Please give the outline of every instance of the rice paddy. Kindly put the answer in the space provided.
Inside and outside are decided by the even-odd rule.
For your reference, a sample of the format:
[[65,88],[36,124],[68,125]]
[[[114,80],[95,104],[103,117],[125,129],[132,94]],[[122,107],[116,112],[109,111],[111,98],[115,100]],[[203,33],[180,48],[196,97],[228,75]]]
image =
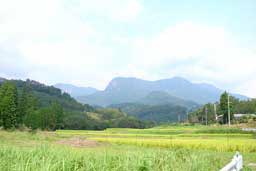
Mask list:
[[67,171],[72,170],[119,171],[127,170],[151,171],[190,170],[194,171],[203,170],[218,170],[231,160],[236,151],[241,152],[244,158],[244,170],[256,170],[252,164],[256,163],[256,137],[254,132],[245,132],[238,128],[195,126],[163,126],[149,129],[126,129],[114,128],[101,131],[73,130],[58,130],[54,132],[45,132],[41,131],[33,132],[24,132],[16,131],[10,132],[4,131],[0,131],[0,170],[8,171],[17,170],[21,171],[34,170]]

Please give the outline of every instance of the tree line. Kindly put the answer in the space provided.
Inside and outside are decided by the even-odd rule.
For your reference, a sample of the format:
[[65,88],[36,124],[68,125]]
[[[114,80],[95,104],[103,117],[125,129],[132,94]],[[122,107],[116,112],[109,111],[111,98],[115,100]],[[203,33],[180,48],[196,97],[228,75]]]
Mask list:
[[231,96],[226,92],[224,92],[220,97],[219,101],[215,103],[209,103],[204,105],[200,108],[194,111],[189,113],[189,121],[193,123],[204,123],[202,124],[210,123],[214,123],[227,124],[229,121],[229,112],[230,114],[230,121],[234,123],[234,114],[256,114],[256,99],[240,100],[232,96]]
[[39,108],[37,98],[33,94],[30,85],[27,82],[19,93],[15,83],[10,81],[5,81],[2,85],[0,89],[0,124],[4,129],[8,129],[17,128],[24,126],[34,129],[38,128],[45,129],[49,129],[53,130],[55,129],[59,129],[63,127],[63,110],[61,106],[57,101],[53,101],[49,107]]

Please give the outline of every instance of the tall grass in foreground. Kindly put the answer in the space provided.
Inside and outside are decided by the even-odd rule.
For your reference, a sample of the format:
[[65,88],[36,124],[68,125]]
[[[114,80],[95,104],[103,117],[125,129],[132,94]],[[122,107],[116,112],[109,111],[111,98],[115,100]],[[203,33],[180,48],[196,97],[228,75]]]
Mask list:
[[99,150],[95,149],[79,149],[55,146],[47,145],[38,146],[29,148],[22,148],[7,146],[2,146],[0,149],[0,166],[1,170],[6,171],[18,170],[19,171],[34,171],[39,170],[48,171],[72,171],[76,170],[95,171],[166,171],[182,171],[186,170],[191,171],[206,171],[217,170],[221,168],[225,162],[221,156],[218,156],[211,152],[206,152],[183,150],[175,150],[138,148],[123,146],[116,148],[103,148]]

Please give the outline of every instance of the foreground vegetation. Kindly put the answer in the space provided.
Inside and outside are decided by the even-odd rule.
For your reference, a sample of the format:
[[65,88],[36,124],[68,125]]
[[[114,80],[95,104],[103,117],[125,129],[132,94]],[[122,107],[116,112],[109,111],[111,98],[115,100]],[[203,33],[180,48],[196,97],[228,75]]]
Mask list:
[[52,145],[42,145],[40,146],[32,147],[28,150],[25,148],[4,147],[0,149],[0,160],[1,158],[0,168],[4,170],[32,170],[30,171],[39,170],[87,170],[89,171],[94,170],[101,171],[106,170],[111,171],[116,170],[120,171],[141,170],[153,170],[151,171],[163,170],[167,171],[174,170],[216,170],[224,164],[228,157],[231,157],[231,154],[225,153],[225,156],[215,156],[215,153],[203,151],[199,152],[195,151],[181,150],[175,150],[157,149],[141,148],[122,146],[113,146],[110,148],[102,147],[99,149],[77,149],[57,147]]
[[[255,170],[247,164],[256,162],[256,143],[255,134],[251,132],[245,132],[237,128],[214,127],[198,126],[162,126],[149,129],[140,129],[116,128],[108,129],[103,131],[61,130],[54,132],[24,132],[14,131],[10,132],[4,131],[0,131],[0,166],[1,170],[92,170],[100,171],[105,170],[116,170],[120,171],[137,170],[168,171],[173,170],[177,171],[186,170],[198,171],[209,170],[218,170],[230,161],[236,150],[241,151],[245,162],[245,170]],[[95,143],[88,145],[88,142]]]

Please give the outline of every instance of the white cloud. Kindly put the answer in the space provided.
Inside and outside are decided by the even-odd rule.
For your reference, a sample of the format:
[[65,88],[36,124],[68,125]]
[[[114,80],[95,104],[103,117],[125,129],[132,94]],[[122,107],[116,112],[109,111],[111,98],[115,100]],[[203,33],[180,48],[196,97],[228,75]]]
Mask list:
[[[227,43],[228,39],[226,34],[224,30],[220,28],[213,28],[186,22],[169,27],[160,33],[148,39],[138,39],[135,44],[137,49],[134,53],[142,56],[141,60],[152,63],[154,65],[159,64],[160,65],[167,62],[173,62],[183,60],[187,60],[191,58],[203,56],[207,53],[212,53],[212,55],[218,51],[223,49],[230,45],[230,42]],[[150,60],[144,60],[146,59],[150,58]]]
[[102,89],[113,76],[133,76],[151,80],[175,76],[183,76],[195,81],[205,81],[214,83],[221,88],[234,90],[244,94],[256,96],[254,91],[256,68],[256,50],[244,46],[227,30],[223,28],[188,22],[178,23],[148,37],[140,37],[134,38],[129,35],[124,36],[106,32],[103,28],[98,28],[86,18],[90,17],[100,19],[98,22],[122,23],[127,22],[131,24],[138,18],[144,8],[139,0],[112,0],[106,1],[96,0],[92,1],[84,0],[63,1],[59,0],[12,0],[0,1],[0,75],[8,77],[27,77],[48,83],[67,82],[87,86],[95,86]]
[[88,0],[79,0],[75,1],[75,0],[73,2],[73,6],[72,6],[74,13],[75,13],[79,12],[81,16],[82,15],[87,14],[85,15],[90,15],[107,18],[113,20],[115,20],[125,22],[132,21],[136,19],[142,10],[143,9],[141,3],[137,0],[109,0],[105,1],[99,0],[92,0],[94,1]]
[[[233,35],[220,27],[211,27],[190,22],[184,22],[168,28],[150,38],[142,38],[135,41],[135,47],[133,53],[133,59],[132,61],[133,65],[143,70],[147,73],[159,73],[158,78],[162,78],[162,75],[167,75],[171,76],[178,75],[190,78],[196,81],[201,80],[205,80],[209,82],[214,82],[223,88],[234,89],[240,82],[247,81],[252,81],[256,79],[252,75],[256,73],[255,62],[256,64],[256,53],[251,50],[253,49],[245,48],[235,40]],[[249,91],[241,91],[248,95],[254,90],[250,89]]]
[[22,1],[16,0],[11,0],[7,1],[0,1],[0,25],[1,23],[0,32],[0,43],[13,40],[17,43],[24,40],[33,40],[37,41],[53,39],[57,39],[68,38],[77,39],[84,38],[89,35],[93,33],[93,29],[87,24],[81,21],[70,13],[66,11],[64,6],[60,0],[42,0],[44,1],[26,0]]
[[233,90],[235,91],[242,94],[246,94],[250,97],[254,97],[255,99],[256,95],[256,81],[255,77],[250,80],[247,80],[241,83],[241,85],[239,85]]
[[[104,69],[110,67],[112,61],[112,50],[101,45],[101,39],[98,35],[95,30],[90,24],[82,20],[67,9],[61,0],[45,0],[41,1],[27,0],[22,1],[16,0],[0,1],[0,71],[3,76],[16,78],[18,75],[24,79],[27,77],[48,83],[54,83],[60,81],[72,82],[73,78],[78,82],[85,84],[91,84],[102,87],[101,79],[105,77]],[[95,77],[88,75],[94,75]],[[95,83],[97,81],[100,83]]]

